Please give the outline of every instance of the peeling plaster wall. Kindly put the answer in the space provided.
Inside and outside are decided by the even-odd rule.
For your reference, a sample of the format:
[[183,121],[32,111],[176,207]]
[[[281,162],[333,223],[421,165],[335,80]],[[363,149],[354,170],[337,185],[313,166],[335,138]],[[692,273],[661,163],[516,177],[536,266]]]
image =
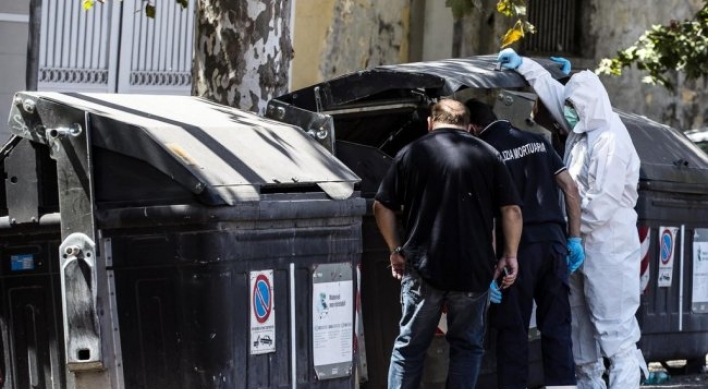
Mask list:
[[480,6],[474,9],[469,15],[465,15],[460,22],[461,28],[460,46],[459,50],[461,57],[494,53],[499,52],[499,46],[501,41],[501,37],[513,23],[512,19],[503,17],[496,10],[497,0],[481,0],[476,3]]
[[[452,42],[454,23],[452,13],[450,8],[445,6],[445,1],[427,1],[425,5],[424,22],[423,29],[424,27],[423,42],[422,59],[423,61],[451,58],[453,46]],[[414,28],[420,28],[420,26],[414,26]]]
[[[603,79],[614,106],[621,109],[644,115],[654,120],[685,130],[708,125],[708,96],[705,79],[684,83],[680,75],[676,75],[677,95],[672,95],[663,88],[641,83],[644,73],[634,70],[626,70],[622,77],[604,77]],[[602,58],[612,56],[618,50],[632,45],[647,29],[656,24],[666,25],[670,20],[682,20],[690,17],[703,5],[701,0],[670,0],[646,2],[641,0],[617,1],[609,2],[602,0],[594,0],[591,4],[593,11],[590,18],[591,34],[595,43],[594,59],[598,62]]]
[[332,16],[333,22],[329,28],[321,55],[319,64],[320,76],[324,79],[358,70],[374,67],[379,65],[400,63],[408,61],[408,34],[410,26],[410,0],[389,0],[385,1],[369,0],[338,0],[335,5]]
[[293,22],[293,34],[294,57],[292,64],[291,90],[296,90],[323,81],[319,70],[322,53],[325,47],[325,38],[333,22],[332,16],[334,11],[335,0],[296,0],[294,4],[295,8],[295,16]]
[[[294,90],[345,73],[385,64],[448,58],[456,51],[462,56],[496,53],[499,49],[500,37],[513,22],[495,12],[497,0],[478,0],[480,7],[460,21],[457,28],[459,47],[453,47],[455,35],[450,9],[440,0],[301,0],[296,2],[295,33],[295,54],[292,84]],[[640,0],[615,1],[592,0],[582,1],[583,21],[583,55],[579,58],[571,58],[575,68],[594,69],[602,58],[612,56],[616,51],[629,46],[654,24],[666,24],[672,19],[681,20],[692,16],[704,3],[700,0],[669,0],[648,2]],[[634,70],[625,70],[623,77],[602,77],[614,106],[684,130],[708,126],[708,80],[684,82],[679,74],[675,76],[678,93],[673,95],[663,88],[641,83],[644,73]]]
[[[636,0],[618,1],[593,0],[581,2],[582,12],[582,26],[589,26],[583,30],[581,38],[583,54],[580,58],[570,58],[575,69],[585,68],[594,70],[602,58],[613,56],[619,50],[630,46],[652,25],[669,23],[672,19],[681,20],[691,17],[704,3],[700,0],[678,0],[652,1]],[[615,107],[646,116],[661,123],[665,123],[683,130],[708,126],[708,81],[704,79],[684,83],[680,74],[675,75],[677,94],[673,95],[664,88],[641,83],[645,74],[636,70],[626,69],[621,77],[602,76],[603,81]],[[479,0],[481,7],[463,18],[461,27],[460,52],[462,56],[497,53],[501,36],[513,21],[496,14],[494,0]],[[526,0],[530,2],[543,0]]]
[[389,0],[385,1],[367,0],[300,0],[295,2],[294,33],[293,43],[295,52],[291,84],[291,89],[295,90],[339,75],[385,64],[393,64],[409,61],[409,32],[411,16],[411,3],[416,0]]

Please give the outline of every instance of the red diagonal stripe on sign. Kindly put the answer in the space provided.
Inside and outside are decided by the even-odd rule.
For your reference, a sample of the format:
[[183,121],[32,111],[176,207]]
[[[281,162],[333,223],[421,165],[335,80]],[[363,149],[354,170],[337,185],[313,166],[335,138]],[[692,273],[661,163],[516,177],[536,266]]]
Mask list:
[[650,228],[646,226],[639,226],[638,229],[639,237],[641,245],[640,248],[640,255],[641,259],[640,270],[640,290],[644,293],[648,287],[650,275],[650,262],[649,258],[650,236]]

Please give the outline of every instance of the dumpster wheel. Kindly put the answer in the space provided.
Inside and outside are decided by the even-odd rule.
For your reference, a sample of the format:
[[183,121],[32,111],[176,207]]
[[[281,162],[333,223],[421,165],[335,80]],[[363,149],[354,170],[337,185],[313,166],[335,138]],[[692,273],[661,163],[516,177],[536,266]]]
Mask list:
[[683,361],[662,361],[661,363],[662,367],[666,370],[668,374],[674,376],[696,374],[701,374],[705,372],[706,362],[706,358],[694,358]]

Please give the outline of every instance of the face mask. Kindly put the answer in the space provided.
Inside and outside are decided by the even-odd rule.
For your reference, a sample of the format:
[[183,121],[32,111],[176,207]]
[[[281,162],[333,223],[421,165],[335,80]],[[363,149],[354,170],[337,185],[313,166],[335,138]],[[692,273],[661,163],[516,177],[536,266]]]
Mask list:
[[571,130],[574,128],[579,121],[579,117],[575,109],[565,106],[563,110],[563,113],[565,118],[569,125]]

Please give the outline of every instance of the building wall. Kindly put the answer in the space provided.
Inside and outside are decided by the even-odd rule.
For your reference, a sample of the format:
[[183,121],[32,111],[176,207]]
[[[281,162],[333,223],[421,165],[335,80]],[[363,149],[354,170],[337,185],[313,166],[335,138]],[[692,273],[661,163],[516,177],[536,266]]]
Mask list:
[[[385,64],[448,58],[458,51],[461,56],[496,53],[499,49],[499,38],[511,21],[500,16],[495,10],[496,0],[481,0],[476,3],[482,6],[457,23],[453,22],[450,10],[440,0],[392,0],[383,2],[374,0],[295,0],[293,16],[295,56],[292,65],[291,89],[296,89],[346,73]],[[651,2],[651,7],[641,0],[617,1],[592,0],[583,3],[584,22],[588,27],[583,38],[585,51],[581,58],[571,58],[576,68],[594,68],[601,58],[613,55],[618,50],[630,45],[653,24],[664,24],[673,19],[680,20],[692,16],[703,4],[702,0],[671,0]],[[603,79],[615,106],[682,129],[708,126],[708,90],[705,79],[685,83],[677,76],[678,94],[672,95],[665,88],[641,84],[642,72],[628,70],[622,77],[607,77]],[[25,63],[28,31],[28,2],[18,1],[0,1],[0,36],[14,38],[0,40],[0,61],[5,77],[0,78],[0,136],[7,132],[6,113],[14,92],[25,89]]]
[[[708,125],[708,92],[706,92],[706,79],[683,83],[681,75],[676,75],[677,94],[673,95],[664,88],[641,83],[644,73],[632,69],[619,77],[604,77],[603,80],[614,105],[619,108],[646,116],[654,120],[685,130]],[[591,7],[596,11],[590,15],[591,34],[595,43],[595,52],[593,58],[598,61],[602,58],[613,56],[617,50],[631,46],[647,29],[656,24],[666,25],[672,20],[682,20],[690,17],[704,5],[701,0],[677,0],[653,1],[649,7],[643,0],[615,1],[594,0]]]
[[292,21],[294,57],[292,64],[291,81],[291,90],[299,89],[322,81],[319,67],[319,63],[324,47],[325,39],[334,19],[330,17],[323,17],[333,15],[335,0],[294,0],[293,4],[294,8],[294,20]]
[[[424,22],[422,28],[424,32],[422,42],[417,44],[422,44],[422,56],[421,60],[425,61],[432,60],[443,59],[452,57],[453,44],[454,20],[450,8],[446,7],[444,1],[427,1],[425,5]],[[418,26],[412,26],[412,28],[421,28]]]
[[413,0],[390,0],[386,1],[368,0],[301,0],[295,2],[293,43],[295,55],[292,65],[291,89],[298,89],[311,84],[340,75],[385,64],[409,62],[409,33]]
[[[346,73],[384,64],[450,58],[455,51],[464,56],[499,52],[500,37],[515,20],[503,17],[496,12],[496,0],[481,0],[477,2],[480,6],[457,23],[453,20],[451,12],[444,2],[435,0],[421,0],[378,2],[367,0],[295,0],[294,22],[294,42],[295,54],[290,89],[298,89]],[[689,17],[701,6],[701,0],[674,0],[654,3],[650,6],[638,0],[626,2],[610,2],[595,0],[591,2],[582,2],[584,34],[582,56],[571,59],[576,69],[594,69],[600,60],[631,44],[652,25]],[[664,88],[641,84],[642,72],[628,70],[624,76],[603,78],[615,107],[645,115],[655,120],[686,129],[706,124],[705,94],[702,81],[680,84],[685,88],[677,95],[671,95]],[[456,41],[459,47],[452,48]]]
[[[675,0],[646,2],[641,0],[617,1],[594,0],[581,2],[581,55],[569,58],[575,69],[595,69],[602,58],[611,57],[619,50],[629,47],[647,30],[657,24],[667,25],[671,20],[683,20],[691,17],[704,5],[702,0]],[[708,126],[708,96],[707,79],[685,82],[678,72],[674,76],[677,93],[673,95],[663,87],[641,83],[645,73],[627,68],[621,77],[603,76],[602,80],[616,108],[644,115],[653,120],[684,130]],[[494,9],[495,0],[479,0],[481,7],[462,20],[460,51],[461,55],[491,54],[499,51],[500,37],[513,21],[499,15]],[[527,0],[530,6],[538,0]]]
[[6,141],[10,134],[7,122],[9,109],[14,93],[25,89],[25,74],[26,64],[29,12],[28,1],[5,1],[0,3],[0,37],[4,37],[0,41],[0,68],[2,72],[0,79],[0,145]]

